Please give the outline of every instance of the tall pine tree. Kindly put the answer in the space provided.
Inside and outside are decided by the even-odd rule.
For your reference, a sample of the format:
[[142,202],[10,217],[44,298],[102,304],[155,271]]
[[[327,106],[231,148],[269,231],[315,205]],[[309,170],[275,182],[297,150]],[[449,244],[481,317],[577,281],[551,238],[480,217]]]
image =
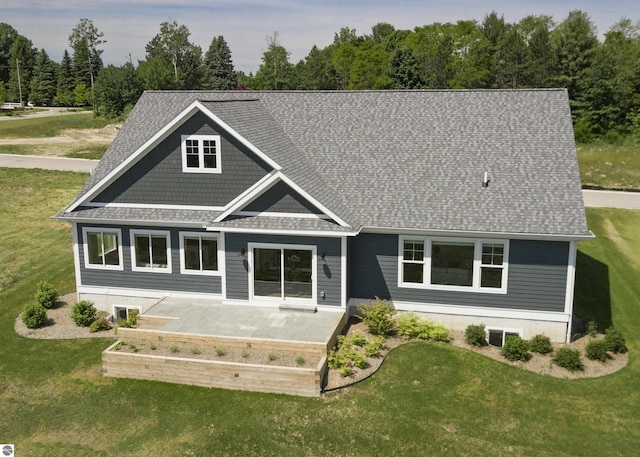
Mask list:
[[231,56],[231,51],[223,36],[221,35],[213,38],[209,47],[204,57],[204,86],[206,89],[219,90],[230,90],[237,88],[237,76],[235,72]]

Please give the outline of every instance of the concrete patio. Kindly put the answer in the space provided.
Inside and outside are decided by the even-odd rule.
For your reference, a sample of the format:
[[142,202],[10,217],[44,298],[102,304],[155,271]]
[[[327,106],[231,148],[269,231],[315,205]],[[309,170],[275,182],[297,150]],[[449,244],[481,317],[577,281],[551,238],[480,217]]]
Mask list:
[[169,297],[162,300],[143,314],[143,319],[163,318],[172,320],[157,329],[162,331],[193,334],[306,342],[320,342],[325,343],[332,339],[337,327],[344,323],[344,311],[323,311],[311,312],[288,310],[283,310],[273,307],[234,305],[225,305],[218,301],[174,298]]

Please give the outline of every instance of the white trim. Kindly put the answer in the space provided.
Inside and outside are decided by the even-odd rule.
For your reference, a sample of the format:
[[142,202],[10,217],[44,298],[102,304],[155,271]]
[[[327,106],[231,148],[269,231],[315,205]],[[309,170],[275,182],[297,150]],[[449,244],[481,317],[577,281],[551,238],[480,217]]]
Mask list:
[[[514,328],[506,328],[498,326],[487,326],[485,329],[486,340],[487,344],[492,345],[489,341],[490,331],[502,331],[502,345],[496,347],[500,347],[504,346],[505,341],[506,337],[506,333],[517,334],[522,339],[524,334],[524,329]],[[492,346],[495,347],[497,346]]]
[[[188,173],[221,174],[222,170],[221,139],[221,135],[186,134],[181,136],[181,143],[182,173]],[[197,141],[198,155],[198,167],[187,167],[187,151],[186,142],[187,140]],[[204,141],[211,141],[215,143],[215,153],[216,167],[205,167]]]
[[314,198],[285,175],[281,173],[281,179],[298,193],[332,219],[336,222],[343,227],[350,227],[350,224],[347,223]]
[[244,206],[248,204],[267,190],[274,186],[278,181],[278,171],[272,171],[243,192],[226,205],[224,211],[212,222],[220,222],[230,215],[234,213]]
[[226,247],[225,249],[226,242],[226,238],[224,233],[220,233],[218,239],[218,266],[219,272],[221,279],[221,295],[223,299],[227,297],[226,280]]
[[[497,308],[469,306],[456,305],[428,304],[400,301],[394,301],[393,302],[395,309],[403,311],[410,311],[440,314],[445,314],[463,316],[470,316],[484,318],[497,318],[518,319],[542,321],[566,323],[570,322],[571,316],[565,313],[555,312],[531,311]],[[351,298],[350,301],[350,307],[368,300]]]
[[203,113],[225,130],[241,143],[249,149],[270,166],[277,170],[282,169],[279,165],[219,118],[203,105],[200,101],[196,100],[188,106],[154,135],[115,168],[106,176],[97,183],[79,199],[64,210],[64,212],[71,212],[81,205],[85,202],[89,201],[107,186],[113,182],[137,162],[153,148],[165,139],[194,114],[199,111]]
[[221,294],[202,293],[154,289],[137,289],[113,287],[91,286],[81,286],[77,293],[88,294],[93,294],[107,296],[117,296],[159,299],[166,297],[201,299],[222,300]]
[[[433,237],[398,235],[397,275],[398,287],[403,288],[438,290],[456,292],[465,292],[499,294],[507,294],[509,255],[509,240],[501,239],[489,239],[442,237]],[[472,286],[464,286],[431,284],[432,243],[456,243],[473,244],[474,256],[472,268]],[[482,268],[491,268],[492,265],[482,265],[482,248],[484,244],[503,244],[503,264],[497,268],[502,268],[501,288],[481,287]],[[404,282],[403,267],[404,263],[423,264],[423,283]],[[404,241],[416,241],[423,242],[423,259],[416,261],[404,261]]]
[[445,237],[449,236],[454,237],[458,236],[465,237],[480,237],[488,239],[503,239],[507,238],[511,239],[530,240],[567,241],[584,241],[596,238],[591,231],[589,235],[567,235],[551,234],[531,233],[509,232],[464,231],[460,230],[444,230],[400,228],[386,227],[363,226],[360,230],[360,233],[387,234],[417,236],[441,236]]
[[[110,228],[100,227],[86,226],[82,228],[83,247],[84,261],[84,266],[86,269],[111,270],[123,271],[124,269],[123,247],[122,232],[120,228]],[[117,235],[117,240],[119,261],[119,265],[102,265],[89,263],[89,257],[87,235],[90,232],[100,232],[101,234],[108,233]]]
[[234,227],[206,226],[206,230],[211,231],[217,231],[225,233],[238,233],[261,234],[284,235],[299,236],[322,237],[328,238],[350,236],[356,236],[358,232],[338,232],[315,230],[300,230],[278,229],[270,229],[250,228]]
[[78,226],[76,222],[72,222],[72,229],[73,249],[75,269],[76,293],[76,300],[79,301],[79,297],[77,296],[77,292],[80,288],[82,286],[81,277],[80,252],[80,248],[78,236]]
[[148,209],[157,209],[180,210],[215,211],[222,211],[225,207],[217,206],[208,206],[186,205],[177,205],[155,204],[124,203],[92,202],[90,202],[83,206],[101,208],[125,208]]
[[331,220],[331,218],[326,215],[322,214],[304,213],[293,213],[271,212],[266,211],[262,212],[256,211],[239,211],[231,214],[235,216],[260,217],[267,217],[290,218],[313,219]]
[[206,228],[206,224],[201,221],[184,222],[172,221],[155,221],[128,219],[124,220],[118,219],[81,218],[74,218],[56,217],[54,219],[73,221],[73,223],[78,223],[87,224],[93,226],[97,224],[107,224],[123,226],[149,226],[166,228],[167,226],[171,226],[171,228]]
[[[221,234],[206,232],[195,232],[179,231],[179,245],[180,267],[180,273],[187,275],[214,276],[221,276],[221,264],[220,253],[221,255],[220,242]],[[216,239],[217,270],[190,270],[186,268],[184,252],[184,237],[198,237],[200,240],[200,244],[202,239]]]
[[[130,229],[129,231],[131,258],[131,265],[132,271],[141,272],[163,273],[172,274],[171,239],[170,231],[165,230]],[[153,254],[152,245],[149,246],[151,261],[151,265],[146,267],[141,267],[136,264],[136,246],[135,239],[136,235],[147,237],[151,243],[150,237],[156,236],[164,236],[166,241],[166,250],[167,262],[166,267],[157,267],[153,266]]]
[[196,101],[192,104],[195,106],[223,129],[232,135],[237,140],[270,166],[279,171],[282,167],[276,162],[251,143],[212,112],[199,101]]
[[342,237],[341,240],[341,308],[346,309],[348,300],[347,296],[347,292],[348,268],[348,252],[347,237]]
[[[571,316],[573,315],[575,280],[577,249],[575,240],[569,243],[569,249],[567,273],[567,280],[565,300],[565,313]],[[567,328],[566,344],[571,342],[571,319]]]
[[[249,284],[248,293],[249,301],[256,303],[264,302],[289,303],[310,303],[317,304],[318,292],[317,294],[318,285],[317,262],[317,245],[311,245],[291,244],[269,243],[255,243],[251,242],[247,244],[247,256],[249,273],[248,276]],[[311,251],[312,257],[311,261],[312,267],[311,277],[312,291],[312,298],[305,298],[285,297],[284,292],[284,250],[300,250]],[[281,250],[281,276],[280,281],[282,288],[281,297],[273,297],[255,296],[254,287],[254,262],[253,253],[255,248],[260,249]]]

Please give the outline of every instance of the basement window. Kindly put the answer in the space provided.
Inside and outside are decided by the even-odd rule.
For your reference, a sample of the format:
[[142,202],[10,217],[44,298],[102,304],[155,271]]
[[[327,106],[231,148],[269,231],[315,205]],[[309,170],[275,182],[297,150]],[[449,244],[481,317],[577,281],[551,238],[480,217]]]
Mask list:
[[490,345],[496,347],[502,347],[507,337],[512,336],[517,336],[522,337],[522,330],[516,329],[508,329],[490,328],[486,330],[487,334],[487,340]]

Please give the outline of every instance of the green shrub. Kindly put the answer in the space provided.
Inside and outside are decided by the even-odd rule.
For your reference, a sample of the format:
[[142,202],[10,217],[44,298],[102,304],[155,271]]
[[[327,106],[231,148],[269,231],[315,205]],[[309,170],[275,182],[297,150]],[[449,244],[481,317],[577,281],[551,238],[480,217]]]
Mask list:
[[87,327],[91,325],[96,319],[96,309],[91,301],[83,300],[74,305],[72,308],[71,315],[72,320],[79,326]]
[[587,334],[592,338],[596,336],[598,332],[598,325],[596,321],[594,320],[590,320],[587,325]]
[[35,296],[36,301],[46,309],[50,309],[54,307],[58,300],[59,296],[58,291],[49,283],[45,281],[40,281],[37,286],[37,290]]
[[628,350],[625,340],[618,330],[613,327],[609,327],[605,332],[605,336],[604,340],[606,345],[607,350],[614,353],[626,353]]
[[509,335],[506,339],[501,349],[501,355],[510,361],[526,361],[528,354],[528,348],[529,346],[527,341],[516,335]]
[[529,342],[529,349],[533,352],[539,353],[541,354],[545,354],[549,353],[553,351],[552,345],[549,337],[541,334],[537,334]]
[[445,325],[426,319],[422,319],[413,312],[408,312],[400,315],[396,320],[397,333],[405,339],[412,339],[416,338],[424,340],[431,340],[448,342],[450,339],[450,331]]
[[295,362],[297,366],[303,366],[306,362],[305,358],[303,356],[299,355],[295,358]]
[[172,344],[169,349],[171,353],[178,353],[180,350],[179,346],[176,344]]
[[574,371],[583,370],[584,366],[581,359],[580,351],[567,348],[561,348],[557,350],[552,358],[552,360],[555,364],[568,370],[573,372]]
[[362,349],[362,353],[367,357],[375,357],[379,356],[381,350],[385,343],[385,338],[380,336],[379,336],[372,339],[367,341],[367,342]]
[[47,312],[46,308],[39,303],[35,302],[26,305],[21,315],[22,321],[28,328],[32,329],[39,328],[43,326],[46,320],[47,316]]
[[363,346],[367,343],[367,339],[365,334],[361,332],[355,332],[351,335],[350,339],[352,343],[353,344],[361,347]]
[[223,348],[219,347],[215,349],[216,355],[220,357],[224,357],[227,353],[227,351]]
[[362,317],[363,322],[366,324],[370,332],[375,335],[386,336],[390,334],[394,328],[394,322],[393,317],[397,311],[393,309],[390,303],[377,297],[375,302],[369,302],[359,305],[357,308]]
[[606,342],[603,340],[593,340],[588,343],[585,347],[585,353],[587,358],[591,360],[605,361],[608,359],[607,346]]
[[270,351],[267,355],[267,358],[269,362],[275,361],[278,357],[275,353],[271,352]]
[[99,318],[90,324],[89,329],[91,333],[102,331],[110,330],[111,326],[108,321],[104,318]]
[[473,346],[487,346],[485,324],[474,325],[476,324],[471,324],[466,327],[464,334],[465,340],[466,343]]
[[192,347],[191,347],[190,351],[192,355],[196,355],[201,354],[201,351],[199,347],[195,346],[194,346]]

